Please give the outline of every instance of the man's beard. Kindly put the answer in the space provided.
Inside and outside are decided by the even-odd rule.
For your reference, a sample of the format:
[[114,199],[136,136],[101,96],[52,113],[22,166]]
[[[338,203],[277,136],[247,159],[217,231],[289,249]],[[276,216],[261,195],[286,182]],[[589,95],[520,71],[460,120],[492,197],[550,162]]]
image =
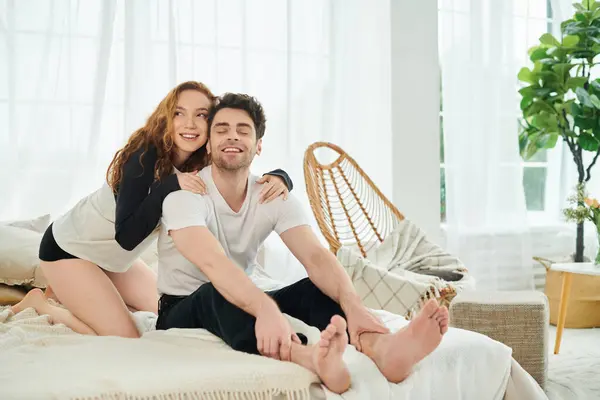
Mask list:
[[250,167],[254,154],[250,151],[245,151],[242,156],[234,160],[229,161],[220,155],[212,158],[212,163],[217,167],[222,170],[231,171],[231,172]]

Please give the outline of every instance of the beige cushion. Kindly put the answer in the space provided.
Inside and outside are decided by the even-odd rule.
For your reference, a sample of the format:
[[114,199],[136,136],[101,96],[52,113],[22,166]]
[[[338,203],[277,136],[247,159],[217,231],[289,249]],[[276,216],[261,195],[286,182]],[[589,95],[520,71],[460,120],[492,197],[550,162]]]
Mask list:
[[46,282],[39,266],[39,259],[38,255],[40,242],[43,234],[39,232],[16,226],[5,225],[0,227],[0,283],[8,285],[22,285],[27,284],[38,287],[45,288]]

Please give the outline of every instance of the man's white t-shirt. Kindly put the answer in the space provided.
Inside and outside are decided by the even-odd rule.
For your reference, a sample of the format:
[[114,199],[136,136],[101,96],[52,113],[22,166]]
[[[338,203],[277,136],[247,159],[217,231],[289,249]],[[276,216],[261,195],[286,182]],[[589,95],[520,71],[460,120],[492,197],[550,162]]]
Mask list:
[[308,219],[299,202],[291,193],[285,201],[280,197],[268,203],[258,204],[259,196],[263,186],[255,182],[259,177],[249,174],[247,195],[239,212],[234,212],[226,202],[217,188],[212,177],[212,166],[200,170],[199,175],[207,186],[208,194],[203,196],[183,190],[173,192],[164,199],[161,228],[158,241],[158,290],[160,294],[184,296],[191,294],[203,284],[209,281],[199,268],[186,259],[176,248],[169,231],[195,226],[206,226],[220,243],[229,259],[249,275],[253,272],[256,265],[257,252],[264,241],[274,230],[278,235],[291,228],[309,224]]

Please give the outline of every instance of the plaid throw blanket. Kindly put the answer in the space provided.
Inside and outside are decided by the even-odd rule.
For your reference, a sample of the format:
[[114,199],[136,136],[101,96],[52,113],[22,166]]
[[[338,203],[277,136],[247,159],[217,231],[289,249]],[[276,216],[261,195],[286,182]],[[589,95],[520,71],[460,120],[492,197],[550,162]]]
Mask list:
[[467,270],[458,258],[449,254],[438,245],[428,240],[423,230],[406,218],[380,245],[373,248],[365,258],[356,250],[350,247],[341,247],[337,254],[338,261],[342,264],[351,278],[359,295],[368,308],[381,309],[404,316],[409,317],[420,308],[423,300],[430,298],[451,297],[466,287],[473,287],[474,283]]

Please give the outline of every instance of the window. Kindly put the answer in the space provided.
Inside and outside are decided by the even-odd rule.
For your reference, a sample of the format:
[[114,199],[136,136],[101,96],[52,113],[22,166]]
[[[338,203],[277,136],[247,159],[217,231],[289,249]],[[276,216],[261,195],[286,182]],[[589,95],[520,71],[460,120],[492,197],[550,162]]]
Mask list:
[[[513,0],[515,59],[523,66],[529,65],[527,50],[531,47],[539,43],[539,37],[546,32],[556,33],[561,22],[554,24],[551,6],[551,0]],[[552,194],[558,190],[547,176],[557,176],[552,173],[560,164],[560,144],[557,144],[556,149],[550,152],[538,152],[531,160],[523,161],[523,184],[527,209],[531,217],[535,218],[546,214],[558,204],[550,204],[550,200],[556,198]],[[441,85],[440,87],[440,207],[441,221],[446,222],[446,182],[444,144],[444,112]],[[438,0],[438,8],[439,22],[442,16],[451,13],[456,17],[464,19],[465,24],[469,24],[470,9],[468,0]],[[517,136],[520,117],[518,90],[519,84],[516,77],[519,71],[515,71],[515,104],[517,108],[515,112],[515,145],[517,145]],[[440,37],[444,34],[440,25],[439,33]],[[444,71],[440,70],[441,79],[443,79]],[[444,54],[440,48],[440,57]],[[440,38],[439,43],[444,43]]]

